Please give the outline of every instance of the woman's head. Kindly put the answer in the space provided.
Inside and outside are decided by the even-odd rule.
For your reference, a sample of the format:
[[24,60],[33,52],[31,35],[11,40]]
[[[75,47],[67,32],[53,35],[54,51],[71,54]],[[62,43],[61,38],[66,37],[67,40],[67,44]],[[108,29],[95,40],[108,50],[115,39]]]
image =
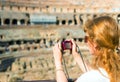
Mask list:
[[100,48],[105,48],[114,50],[114,49],[118,47],[119,43],[119,37],[118,30],[118,26],[115,20],[112,18],[108,16],[101,16],[103,17],[99,17],[92,20],[88,20],[85,25],[84,27],[84,31],[85,31],[89,38],[89,42],[90,40],[92,44],[93,42],[95,45],[95,47]]
[[84,27],[84,32],[85,30],[87,37],[88,35],[88,39],[87,43],[90,48],[90,50],[93,52],[91,53],[95,55],[93,61],[92,66],[97,69],[100,67],[104,68],[107,72],[109,76],[110,80],[110,82],[120,82],[120,78],[119,80],[120,74],[120,55],[117,53],[115,51],[119,44],[119,33],[118,26],[116,22],[112,17],[106,16],[101,16],[103,17],[99,17],[92,20],[87,21]]

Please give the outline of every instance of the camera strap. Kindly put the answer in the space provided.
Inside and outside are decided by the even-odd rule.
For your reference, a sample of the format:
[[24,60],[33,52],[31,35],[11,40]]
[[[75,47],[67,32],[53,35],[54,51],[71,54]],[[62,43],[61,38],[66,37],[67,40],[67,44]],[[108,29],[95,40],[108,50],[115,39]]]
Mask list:
[[82,54],[78,45],[77,44],[78,52],[79,53],[83,63],[86,73],[88,71],[86,65]]

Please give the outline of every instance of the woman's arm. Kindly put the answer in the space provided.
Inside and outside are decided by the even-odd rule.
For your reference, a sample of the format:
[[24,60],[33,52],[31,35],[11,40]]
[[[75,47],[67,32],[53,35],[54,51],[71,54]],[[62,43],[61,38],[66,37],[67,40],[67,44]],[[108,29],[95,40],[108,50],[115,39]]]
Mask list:
[[60,46],[60,44],[55,44],[55,46],[53,48],[53,53],[54,59],[56,70],[56,78],[57,82],[68,82],[68,81],[63,70],[62,63],[62,53],[60,49],[61,44]]

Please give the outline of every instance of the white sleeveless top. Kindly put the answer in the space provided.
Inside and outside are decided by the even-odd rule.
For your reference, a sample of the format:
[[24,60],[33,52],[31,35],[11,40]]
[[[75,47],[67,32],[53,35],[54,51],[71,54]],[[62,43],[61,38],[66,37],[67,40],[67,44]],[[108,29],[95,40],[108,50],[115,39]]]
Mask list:
[[110,82],[110,78],[109,80],[107,72],[103,69],[101,68],[98,69],[101,71],[96,70],[92,70],[83,74],[78,78],[76,82]]

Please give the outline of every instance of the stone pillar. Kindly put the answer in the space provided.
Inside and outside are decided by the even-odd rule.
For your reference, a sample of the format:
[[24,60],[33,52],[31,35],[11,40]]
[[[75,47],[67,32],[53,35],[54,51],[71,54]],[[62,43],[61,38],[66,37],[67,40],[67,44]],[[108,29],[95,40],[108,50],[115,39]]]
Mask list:
[[82,15],[81,17],[83,21],[83,23],[84,25],[87,20],[87,18],[86,14]]
[[46,47],[48,47],[49,49],[50,45],[50,39],[46,39]]
[[9,25],[12,25],[12,19],[10,19],[10,21]]
[[26,61],[26,66],[27,70],[31,70],[32,68],[32,61],[28,61],[27,63]]
[[37,69],[38,69],[37,65],[36,60],[35,60],[31,62],[32,64],[32,69],[36,70]]
[[40,48],[45,48],[46,46],[44,42],[44,39],[41,39],[40,44]]
[[62,25],[62,21],[63,20],[59,19],[59,25]]
[[4,25],[4,19],[1,18],[1,25]]
[[21,41],[20,49],[23,50],[25,50],[25,46],[23,41]]
[[79,15],[76,15],[75,18],[77,22],[77,25],[80,25],[80,20]]
[[28,21],[29,20],[25,20],[25,25],[27,25]]
[[17,25],[20,25],[20,20],[17,20]]
[[99,14],[93,14],[93,18],[99,17],[101,15]]
[[66,25],[68,25],[68,19],[66,19]]
[[75,25],[74,19],[73,18],[71,25]]
[[91,14],[87,15],[88,20],[89,19],[92,19],[93,18],[93,14]]

